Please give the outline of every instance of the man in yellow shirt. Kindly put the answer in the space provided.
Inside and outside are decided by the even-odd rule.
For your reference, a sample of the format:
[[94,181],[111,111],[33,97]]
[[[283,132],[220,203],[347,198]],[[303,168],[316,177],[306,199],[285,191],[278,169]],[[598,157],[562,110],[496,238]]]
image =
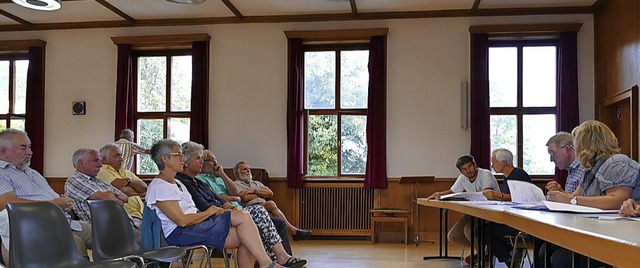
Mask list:
[[144,205],[141,198],[145,195],[147,187],[146,183],[140,179],[131,171],[122,167],[122,153],[120,149],[116,144],[111,143],[103,146],[100,150],[101,158],[103,165],[96,177],[110,184],[129,196],[129,201],[123,205],[128,214],[134,218],[134,224],[138,227],[141,222]]

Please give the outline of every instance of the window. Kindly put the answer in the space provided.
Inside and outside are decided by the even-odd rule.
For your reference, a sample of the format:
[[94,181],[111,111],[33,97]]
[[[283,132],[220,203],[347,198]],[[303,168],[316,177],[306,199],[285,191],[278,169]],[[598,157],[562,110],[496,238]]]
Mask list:
[[[192,57],[189,50],[179,51],[138,51],[132,54],[135,73],[134,93],[135,97],[135,107],[134,118],[136,129],[136,134],[139,144],[146,148],[150,148],[153,143],[161,139],[169,138],[181,143],[190,140],[192,74]],[[149,155],[139,155],[137,169],[139,174],[153,174],[159,172]]]
[[511,150],[514,155],[514,165],[521,167],[530,174],[554,174],[554,165],[550,163],[545,144],[549,137],[556,133],[557,56],[558,46],[553,39],[549,41],[493,41],[489,43],[489,62],[488,66],[489,80],[490,126],[491,151],[502,147]]
[[27,55],[0,55],[0,131],[10,128],[25,130],[26,106],[26,89],[27,73],[29,62]]
[[367,106],[369,79],[368,65],[369,61],[369,50],[367,45],[342,45],[329,47],[323,46],[306,46],[304,54],[304,104],[306,128],[306,150],[305,164],[307,176],[328,176],[333,177],[356,176],[362,177],[365,173],[367,154],[366,127],[367,119]]

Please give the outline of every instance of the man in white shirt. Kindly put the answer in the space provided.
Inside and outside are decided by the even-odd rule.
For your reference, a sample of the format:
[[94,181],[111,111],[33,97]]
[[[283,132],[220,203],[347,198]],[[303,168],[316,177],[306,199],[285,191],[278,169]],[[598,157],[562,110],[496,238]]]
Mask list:
[[[458,177],[450,189],[440,192],[435,192],[427,198],[432,199],[438,199],[440,196],[453,193],[468,192],[481,192],[484,190],[488,189],[500,191],[500,189],[497,181],[490,170],[479,168],[478,167],[472,155],[463,155],[457,159],[456,166],[461,173]],[[471,217],[465,214],[461,219],[457,221],[448,233],[448,240],[454,243],[461,244],[467,246],[471,246]],[[469,264],[470,256],[465,257],[465,262]]]

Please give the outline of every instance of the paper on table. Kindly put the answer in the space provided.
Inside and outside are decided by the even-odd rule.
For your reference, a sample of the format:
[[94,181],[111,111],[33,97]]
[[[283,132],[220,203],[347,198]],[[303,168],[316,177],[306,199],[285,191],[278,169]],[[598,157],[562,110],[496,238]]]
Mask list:
[[487,201],[487,199],[483,194],[482,192],[461,192],[459,193],[454,193],[440,196],[438,199],[443,201],[450,200],[450,201],[457,200],[479,201]]
[[616,221],[620,220],[633,221],[640,221],[640,218],[634,217],[615,216],[610,216],[605,215],[601,216],[597,216],[597,219],[601,220]]
[[617,213],[619,210],[604,210],[596,208],[583,206],[579,205],[575,205],[564,203],[549,201],[543,201],[549,210],[554,211],[574,212],[577,213]]
[[516,203],[534,203],[539,202],[545,200],[545,196],[540,188],[534,184],[528,182],[512,180],[507,181],[509,188],[512,201]]

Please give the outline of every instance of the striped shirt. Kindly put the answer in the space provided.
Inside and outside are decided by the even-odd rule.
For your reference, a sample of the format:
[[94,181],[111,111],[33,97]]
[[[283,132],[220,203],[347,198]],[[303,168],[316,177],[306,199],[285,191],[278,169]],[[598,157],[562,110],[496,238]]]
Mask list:
[[579,161],[580,160],[576,159],[569,165],[568,171],[568,175],[566,180],[565,187],[564,191],[568,193],[573,193],[577,188],[580,184],[583,178],[586,171],[586,169],[580,165]]
[[91,195],[99,191],[112,191],[118,194],[123,194],[122,192],[113,186],[97,178],[88,176],[82,173],[76,171],[72,176],[68,177],[64,187],[66,195],[74,200],[73,205],[73,210],[81,220],[90,221],[91,217],[87,200],[89,200]]
[[61,196],[53,190],[42,175],[36,171],[28,167],[23,171],[16,168],[16,166],[8,162],[0,160],[0,195],[10,192],[14,192],[16,197],[36,201],[50,201]]
[[124,168],[130,170],[132,169],[133,162],[135,154],[142,154],[147,150],[141,146],[126,139],[122,138],[114,143],[122,150],[123,166]]

